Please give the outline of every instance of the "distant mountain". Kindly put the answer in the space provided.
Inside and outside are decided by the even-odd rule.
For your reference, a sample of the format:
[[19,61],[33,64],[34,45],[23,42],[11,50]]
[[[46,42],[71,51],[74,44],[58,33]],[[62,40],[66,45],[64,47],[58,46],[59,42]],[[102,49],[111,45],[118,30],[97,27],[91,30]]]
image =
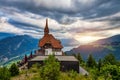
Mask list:
[[0,40],[5,38],[15,36],[15,34],[10,33],[0,32]]
[[25,35],[19,35],[21,36],[8,37],[1,40],[0,41],[0,57],[4,57],[9,58],[17,56],[22,54],[26,52],[27,51],[32,50],[36,48],[37,48],[37,46],[38,40],[29,36]]
[[120,35],[117,35],[107,38],[99,40],[96,41],[88,44],[82,45],[78,46],[80,47],[74,48],[72,50],[68,51],[65,52],[69,55],[72,55],[73,53],[78,54],[79,53],[84,57],[82,58],[87,59],[88,55],[91,54],[93,55],[96,60],[99,60],[97,59],[102,58],[106,55],[110,53],[113,53],[116,57],[116,58],[120,60]]
[[102,45],[107,44],[114,44],[114,42],[117,43],[115,42],[120,42],[120,35],[116,35],[108,38],[98,40],[92,43],[95,44],[104,44]]
[[76,40],[73,38],[68,39],[70,38],[66,39],[61,39],[62,44],[64,47],[69,46],[77,46],[79,43],[80,42]]

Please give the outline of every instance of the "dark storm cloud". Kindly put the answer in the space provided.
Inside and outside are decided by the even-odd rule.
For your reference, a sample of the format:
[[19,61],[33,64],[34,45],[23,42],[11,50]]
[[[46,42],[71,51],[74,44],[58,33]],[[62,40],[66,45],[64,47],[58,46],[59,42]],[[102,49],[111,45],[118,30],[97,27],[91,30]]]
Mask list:
[[[119,3],[120,5],[120,0],[109,0],[101,4],[96,6],[92,9],[91,8],[88,12],[88,15],[87,13],[85,18],[87,19],[91,18],[95,18],[107,16],[112,15],[118,12],[120,12],[120,7]],[[93,14],[93,15],[92,16],[92,14]],[[94,15],[95,14],[97,15]]]
[[9,18],[8,22],[13,25],[18,26],[26,26],[27,27],[28,26],[32,28],[35,27],[33,28],[38,28],[38,26],[28,23],[22,22],[23,21],[18,21],[10,19]]
[[[0,5],[3,6],[15,7],[19,9],[32,12],[38,14],[50,17],[55,19],[59,21],[59,22],[62,21],[58,19],[60,19],[65,15],[70,15],[68,16],[77,17],[75,16],[79,17],[81,16],[85,19],[100,17],[105,16],[111,15],[116,13],[120,11],[120,0],[90,0],[85,2],[82,2],[82,0],[70,0],[71,2],[71,4],[67,7],[60,7],[58,6],[57,8],[57,3],[56,6],[54,0],[53,1],[53,4],[49,4],[48,2],[48,4],[44,4],[44,1],[40,0],[42,1],[32,0],[0,0]],[[50,5],[55,5],[51,7],[48,6]],[[68,2],[63,2],[66,3]],[[46,2],[47,3],[47,0]],[[91,4],[90,2],[91,1]],[[95,14],[97,15],[94,15]]]
[[[44,31],[44,28],[43,27],[39,25],[40,26],[36,25],[22,21],[18,20],[9,19],[8,22],[9,23],[14,26],[21,29],[28,30],[36,31],[36,32],[40,33]],[[56,33],[54,32],[59,32],[64,29],[60,29],[54,30],[56,29],[50,29],[50,31]],[[30,32],[24,31],[24,33],[33,33],[35,32]]]
[[[59,22],[59,27],[61,23],[67,26],[68,26],[75,23],[76,22],[80,20],[80,21],[84,21],[84,22],[88,21],[92,23],[93,23],[93,25],[92,24],[81,27],[73,28],[71,28],[68,30],[65,31],[72,32],[81,33],[85,32],[104,31],[112,29],[116,29],[120,27],[120,14],[116,16],[111,16],[119,13],[120,13],[120,0],[60,0],[58,3],[58,0],[0,0],[0,6],[1,8],[8,7],[12,7],[18,9],[19,13],[30,12],[34,14],[42,15],[44,18],[48,17],[55,20],[55,21]],[[33,29],[36,31],[37,31],[38,26],[27,23],[16,22],[14,20],[13,26],[14,25],[17,27],[24,29],[27,29],[28,26],[30,30]],[[108,25],[95,25],[97,26],[92,28],[92,27],[95,24],[92,22],[100,22],[106,22]],[[57,30],[52,29],[51,31],[53,32],[57,32],[63,29]],[[84,28],[84,27],[88,26],[88,28]],[[18,25],[16,26],[15,23],[16,23]],[[19,24],[21,27],[18,26]],[[82,25],[81,23],[80,25]],[[78,25],[79,27],[79,24]]]
[[35,30],[37,32],[43,32],[43,28],[36,25],[30,24],[32,23],[27,23],[22,21],[12,20],[14,19],[9,19],[8,22],[9,23],[12,25],[17,27],[21,29],[28,30]]

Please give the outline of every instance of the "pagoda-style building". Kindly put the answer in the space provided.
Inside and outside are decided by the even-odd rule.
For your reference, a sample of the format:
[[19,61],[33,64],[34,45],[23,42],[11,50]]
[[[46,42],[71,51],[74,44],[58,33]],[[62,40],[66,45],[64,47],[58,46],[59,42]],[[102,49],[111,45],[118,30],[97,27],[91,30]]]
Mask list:
[[46,19],[46,24],[44,30],[44,34],[43,38],[39,40],[39,44],[38,45],[40,48],[41,49],[36,52],[36,55],[48,55],[52,54],[57,55],[63,55],[62,49],[63,47],[61,44],[60,40],[56,39],[52,34],[49,34],[48,21],[48,19]]

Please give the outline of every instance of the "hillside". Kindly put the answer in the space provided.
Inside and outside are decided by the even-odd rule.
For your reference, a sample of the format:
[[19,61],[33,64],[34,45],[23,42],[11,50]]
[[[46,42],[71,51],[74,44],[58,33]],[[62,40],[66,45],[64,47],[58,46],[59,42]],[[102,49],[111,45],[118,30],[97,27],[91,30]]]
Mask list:
[[0,32],[0,40],[4,39],[5,38],[15,36],[15,34],[9,33]]
[[6,61],[11,58],[17,56],[21,55],[28,51],[32,51],[33,49],[37,48],[37,46],[38,40],[26,35],[19,35],[21,36],[8,37],[1,40],[0,41],[0,62],[2,62]]
[[72,50],[65,52],[69,55],[70,55],[74,53],[76,54],[79,53],[84,57],[85,60],[87,58],[89,54],[91,54],[98,60],[100,58],[102,58],[106,55],[110,53],[113,53],[116,57],[116,58],[120,60],[120,35],[117,35],[107,38],[96,41],[88,44],[82,45],[78,46],[80,47],[74,48]]

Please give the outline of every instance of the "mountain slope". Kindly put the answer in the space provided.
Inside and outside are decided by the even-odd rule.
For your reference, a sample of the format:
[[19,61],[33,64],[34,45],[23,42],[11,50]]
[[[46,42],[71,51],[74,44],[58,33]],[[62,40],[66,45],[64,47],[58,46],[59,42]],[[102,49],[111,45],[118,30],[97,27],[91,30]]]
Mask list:
[[27,51],[31,50],[35,48],[37,48],[37,46],[38,40],[26,35],[22,35],[20,36],[8,37],[4,39],[0,40],[0,56],[3,56],[9,58],[20,55],[21,54]]
[[4,39],[5,38],[15,36],[15,34],[9,33],[0,32],[0,40]]
[[76,54],[79,53],[85,58],[83,59],[87,59],[88,55],[91,54],[95,57],[94,58],[98,60],[100,58],[102,58],[106,55],[110,53],[112,53],[117,57],[115,58],[120,59],[120,35],[117,35],[104,39],[99,40],[85,45],[82,45],[76,48],[73,48],[72,50],[65,52],[69,55],[70,55],[74,53]]

